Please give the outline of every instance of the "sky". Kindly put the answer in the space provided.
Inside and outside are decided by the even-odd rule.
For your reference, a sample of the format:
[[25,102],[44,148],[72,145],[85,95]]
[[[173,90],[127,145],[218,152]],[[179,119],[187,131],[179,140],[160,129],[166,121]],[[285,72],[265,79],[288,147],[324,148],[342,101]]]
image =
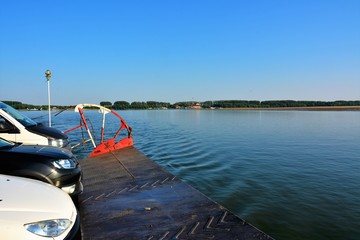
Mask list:
[[51,103],[55,105],[75,105],[79,103],[98,103],[102,101],[157,101],[174,103],[184,101],[231,100],[310,100],[327,101],[360,99],[360,1],[356,0],[164,0],[106,0],[102,1],[64,0],[0,0],[0,100],[12,100],[30,104],[47,104],[48,96],[45,72],[48,68],[53,73],[50,81]]

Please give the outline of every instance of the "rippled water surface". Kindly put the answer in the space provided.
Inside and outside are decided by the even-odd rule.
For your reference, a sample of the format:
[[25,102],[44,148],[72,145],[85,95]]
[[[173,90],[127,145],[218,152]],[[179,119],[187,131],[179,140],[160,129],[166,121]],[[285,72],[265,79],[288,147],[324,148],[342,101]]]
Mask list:
[[[138,149],[176,175],[255,226],[277,239],[360,239],[360,111],[336,112],[287,111],[226,111],[168,110],[164,111],[150,110],[148,111],[118,111],[132,128],[135,144]],[[65,131],[78,124],[80,119],[77,113],[66,111],[53,118],[53,126]],[[80,158],[86,150],[82,148],[75,152]],[[26,112],[30,116],[40,115],[40,112]],[[99,127],[99,123],[95,119],[94,126]],[[80,136],[70,135],[73,140]],[[111,131],[113,125],[106,128]]]

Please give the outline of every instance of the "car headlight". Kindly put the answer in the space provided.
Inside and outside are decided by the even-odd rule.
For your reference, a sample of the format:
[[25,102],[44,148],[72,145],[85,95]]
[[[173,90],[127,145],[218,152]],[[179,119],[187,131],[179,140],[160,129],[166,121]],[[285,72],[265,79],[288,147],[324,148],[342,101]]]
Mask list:
[[76,163],[73,159],[60,159],[52,162],[55,167],[59,169],[71,169],[75,168],[77,164]]
[[49,220],[32,223],[26,224],[24,226],[27,230],[37,235],[47,237],[56,237],[62,234],[63,233],[70,227],[72,223],[70,220],[66,219],[56,219],[54,220]]
[[68,146],[66,145],[70,142],[66,139],[48,139],[48,145],[56,147],[63,147]]

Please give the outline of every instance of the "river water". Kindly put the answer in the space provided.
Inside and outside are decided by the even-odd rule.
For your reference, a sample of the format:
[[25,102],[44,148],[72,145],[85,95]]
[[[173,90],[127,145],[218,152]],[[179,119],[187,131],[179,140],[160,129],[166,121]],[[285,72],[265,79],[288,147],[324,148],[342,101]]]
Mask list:
[[[172,173],[190,184],[212,199],[216,201],[253,225],[277,239],[360,239],[360,111],[272,111],[182,110],[130,110],[118,112],[133,129],[135,146],[142,152]],[[65,130],[79,124],[79,117],[77,113],[66,111],[53,118],[53,126]],[[89,149],[80,148],[75,152],[80,159]],[[40,112],[25,112],[30,118],[40,114]],[[92,124],[99,128],[100,117]],[[114,131],[113,122],[105,130]],[[71,134],[70,139],[79,138],[80,134]],[[89,114],[95,115],[96,111]],[[46,123],[46,117],[42,120]]]

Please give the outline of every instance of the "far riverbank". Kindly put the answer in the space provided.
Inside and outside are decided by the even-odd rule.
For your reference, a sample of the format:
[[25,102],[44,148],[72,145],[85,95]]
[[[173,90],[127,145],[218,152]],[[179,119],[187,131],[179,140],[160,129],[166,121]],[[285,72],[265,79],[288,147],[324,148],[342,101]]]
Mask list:
[[319,106],[317,107],[284,107],[264,108],[224,108],[214,109],[217,110],[260,110],[279,111],[296,111],[294,110],[303,111],[360,111],[360,106]]

